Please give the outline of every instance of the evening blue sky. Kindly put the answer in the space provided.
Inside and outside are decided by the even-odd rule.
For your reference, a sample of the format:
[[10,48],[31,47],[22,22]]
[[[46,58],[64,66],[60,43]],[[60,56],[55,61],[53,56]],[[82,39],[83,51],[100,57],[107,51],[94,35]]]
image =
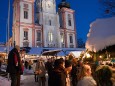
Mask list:
[[[77,38],[82,38],[85,43],[87,39],[87,33],[89,32],[90,24],[90,23],[94,21],[98,18],[100,17],[100,11],[99,6],[100,8],[98,0],[67,0],[65,1],[69,2],[72,9],[75,10],[75,17],[77,33]],[[6,33],[7,35],[6,31],[7,33],[6,28],[7,24],[8,12],[8,0],[1,0],[0,3],[0,42],[5,42],[6,40]],[[9,11],[11,11],[10,24],[10,37],[12,34],[11,35],[12,30],[12,11],[13,13],[12,9],[12,5],[11,6],[11,10]],[[61,1],[62,0],[57,0],[56,2],[58,5]],[[9,0],[11,1],[11,5],[12,3],[13,1],[14,0]]]

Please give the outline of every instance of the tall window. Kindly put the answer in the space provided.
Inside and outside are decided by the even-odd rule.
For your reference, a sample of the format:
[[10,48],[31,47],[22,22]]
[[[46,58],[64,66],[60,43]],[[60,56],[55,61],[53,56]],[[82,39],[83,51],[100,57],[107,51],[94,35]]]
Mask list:
[[53,40],[53,33],[51,32],[49,32],[48,35],[49,42],[52,42]]
[[27,41],[23,43],[23,47],[29,47],[29,41],[28,43]]
[[60,27],[63,27],[62,15],[63,14],[59,14],[59,17]]
[[49,24],[51,27],[51,20],[49,20]]
[[71,43],[73,43],[73,36],[71,35],[69,36],[70,42]]
[[37,35],[36,39],[37,41],[41,41],[41,32],[39,31],[37,31]]
[[68,14],[68,25],[71,26],[71,16],[72,15]]
[[28,19],[28,11],[26,10],[24,10],[24,19]]
[[64,34],[63,33],[59,34],[61,35],[61,43],[64,43]]
[[24,40],[28,40],[28,31],[24,31]]

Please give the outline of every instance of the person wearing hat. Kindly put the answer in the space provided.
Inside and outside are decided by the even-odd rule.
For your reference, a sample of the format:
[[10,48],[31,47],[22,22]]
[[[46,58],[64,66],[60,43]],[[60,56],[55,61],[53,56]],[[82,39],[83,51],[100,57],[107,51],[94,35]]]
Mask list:
[[8,57],[8,62],[6,72],[8,72],[10,74],[11,82],[11,86],[20,86],[20,73],[22,72],[21,63],[21,59],[19,54],[20,50],[20,47],[17,45],[9,52]]
[[70,73],[72,69],[72,62],[69,60],[65,60],[65,66],[66,78],[66,86],[71,86]]
[[65,63],[63,59],[56,59],[54,63],[54,68],[52,72],[52,76],[51,74],[50,79],[51,81],[50,86],[66,86],[66,78],[65,67]]

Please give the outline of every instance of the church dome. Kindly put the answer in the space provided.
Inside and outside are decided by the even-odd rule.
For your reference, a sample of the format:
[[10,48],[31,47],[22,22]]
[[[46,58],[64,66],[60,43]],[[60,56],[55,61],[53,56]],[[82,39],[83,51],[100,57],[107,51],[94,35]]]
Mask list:
[[61,8],[63,7],[70,8],[70,4],[64,0],[62,0],[62,1],[58,6],[58,8],[62,9]]

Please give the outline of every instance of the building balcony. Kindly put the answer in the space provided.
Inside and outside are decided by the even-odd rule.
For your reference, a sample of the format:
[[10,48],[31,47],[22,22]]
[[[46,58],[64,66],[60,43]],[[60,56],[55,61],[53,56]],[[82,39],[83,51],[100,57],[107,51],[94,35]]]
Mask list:
[[29,47],[29,42],[28,41],[24,41],[23,43],[23,47]]
[[38,41],[36,43],[36,47],[42,47],[42,42]]
[[68,46],[71,48],[74,48],[74,45],[72,44]]

